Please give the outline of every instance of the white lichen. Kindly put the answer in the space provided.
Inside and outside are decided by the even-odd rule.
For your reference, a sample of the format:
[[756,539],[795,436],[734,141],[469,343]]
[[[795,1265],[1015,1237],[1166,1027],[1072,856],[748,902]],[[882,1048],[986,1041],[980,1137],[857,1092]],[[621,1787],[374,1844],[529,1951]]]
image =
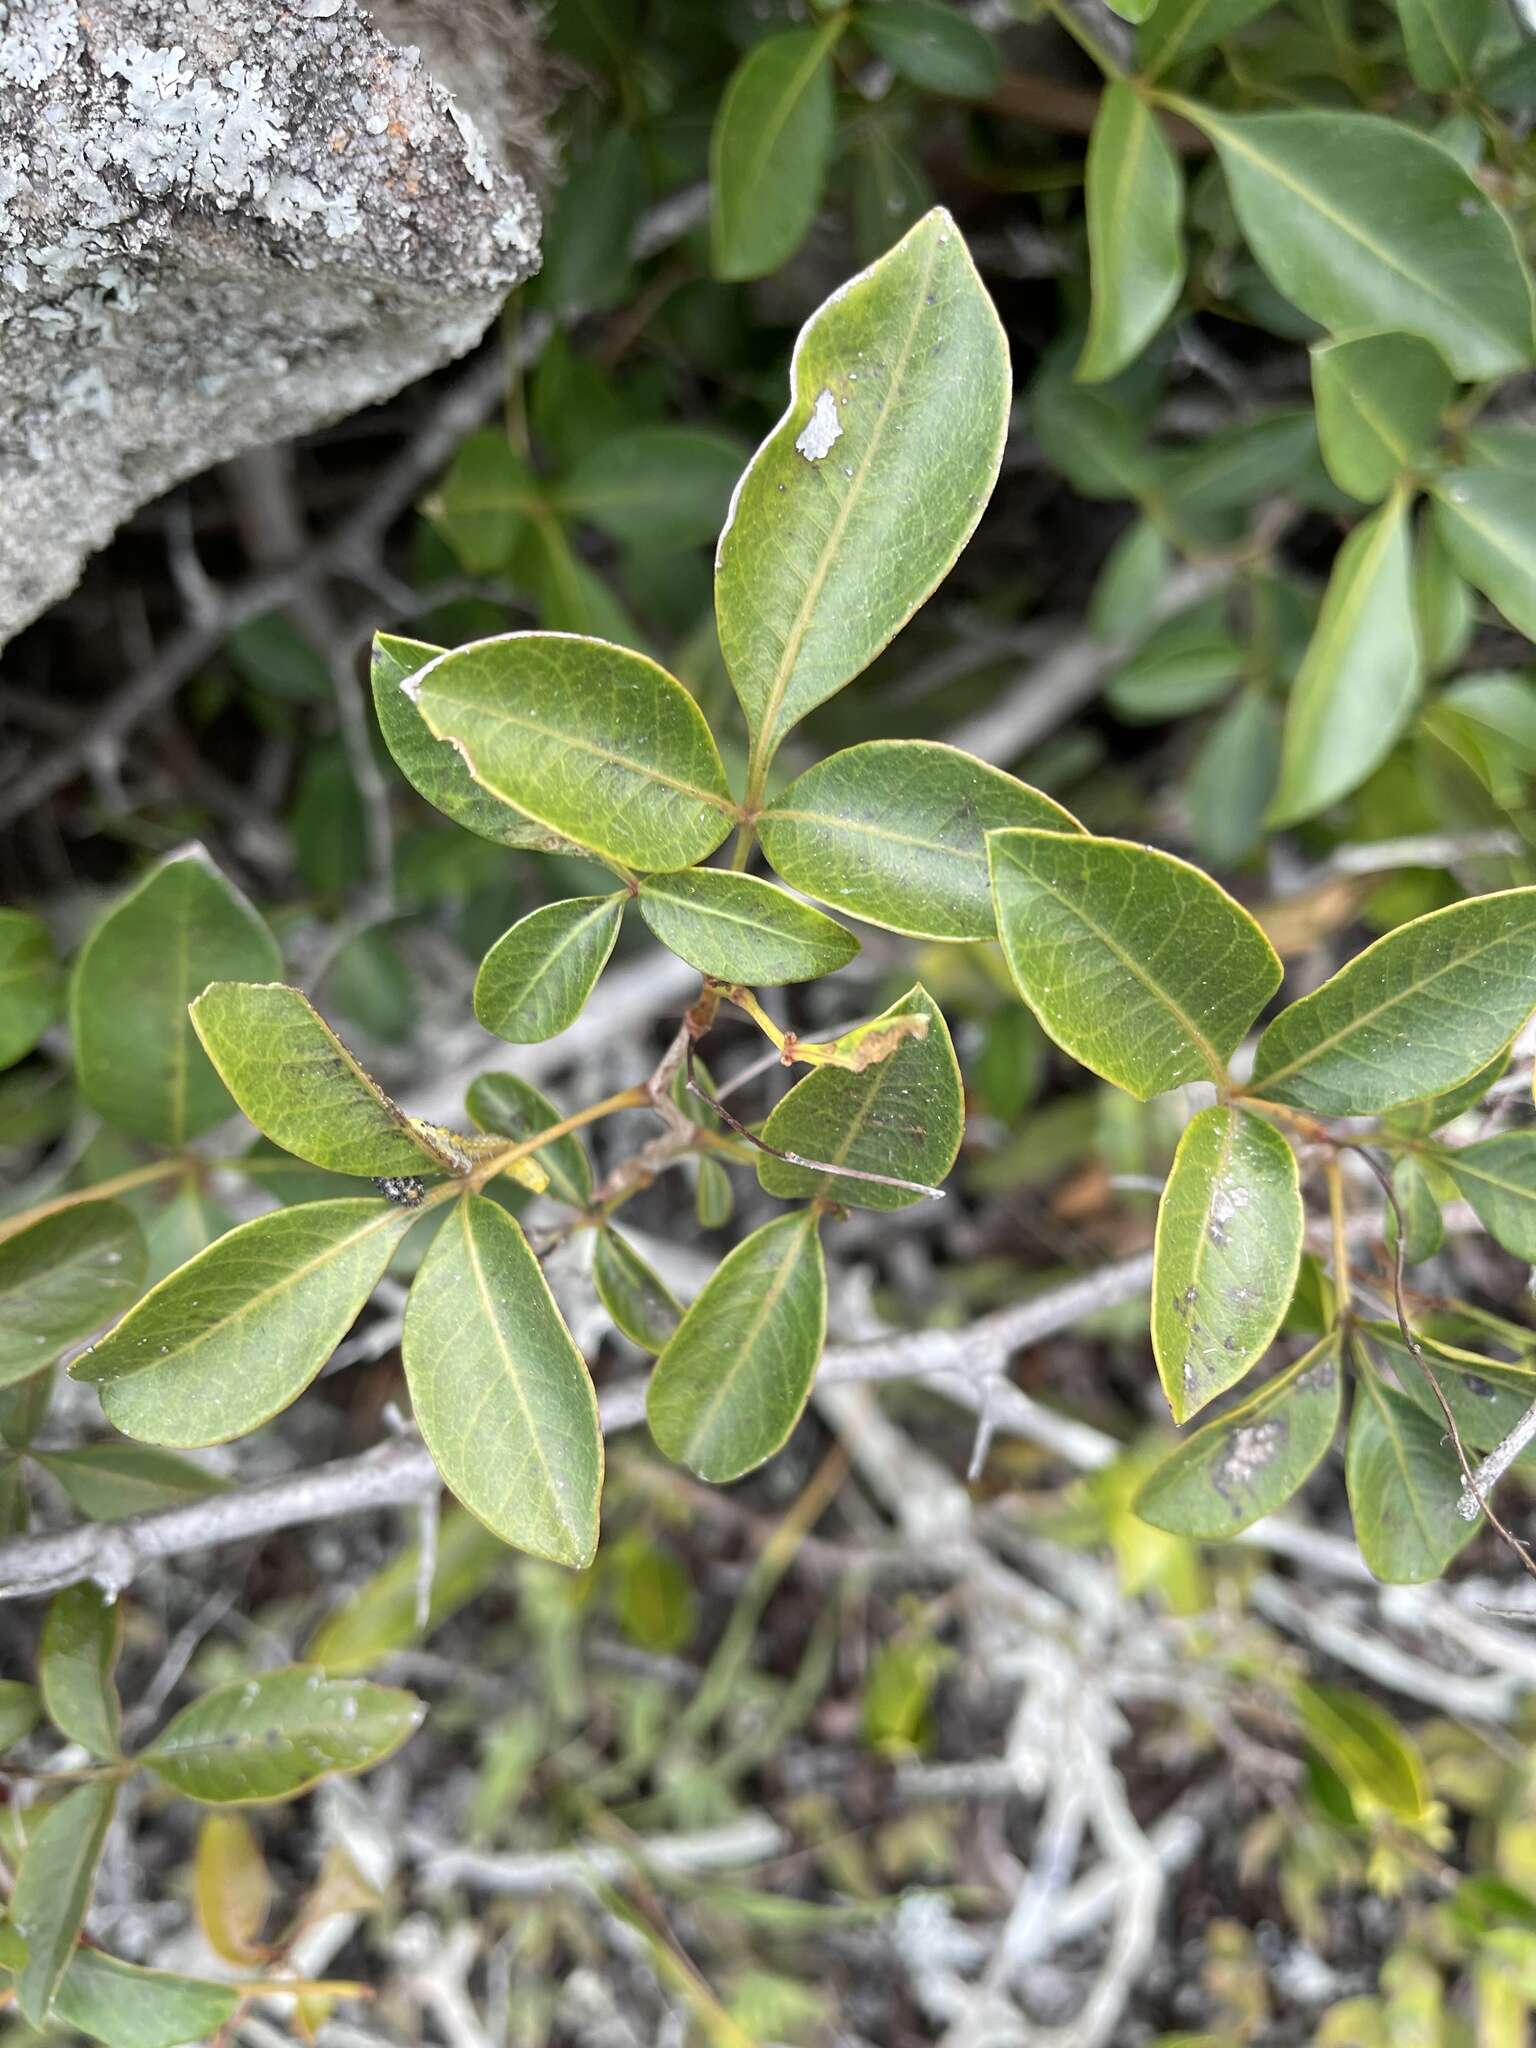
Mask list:
[[806,460],[813,463],[824,460],[844,431],[839,417],[835,396],[830,389],[823,387],[815,400],[810,418],[794,444],[797,452]]

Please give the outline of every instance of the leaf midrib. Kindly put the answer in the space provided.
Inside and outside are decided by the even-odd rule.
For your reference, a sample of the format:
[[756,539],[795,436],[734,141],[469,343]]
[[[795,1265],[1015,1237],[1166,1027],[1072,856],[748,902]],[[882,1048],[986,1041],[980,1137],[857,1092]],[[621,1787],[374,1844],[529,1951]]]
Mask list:
[[[107,1376],[111,1380],[127,1379],[152,1368],[164,1368],[232,1328],[276,1296],[290,1290],[310,1274],[347,1253],[383,1227],[414,1220],[382,1202],[380,1213],[341,1240],[331,1245],[298,1267],[289,1267],[281,1277],[242,1302],[238,1308],[161,1353]],[[150,1305],[163,1290],[184,1277],[191,1267],[183,1265],[147,1293],[129,1314],[136,1315]],[[113,1342],[126,1324],[126,1318],[102,1342],[102,1350]]]
[[940,241],[937,233],[930,235],[923,268],[913,292],[912,314],[865,448],[841,502],[785,642],[765,704],[759,734],[763,751],[771,753],[774,743],[774,731],[817,604],[855,509],[861,500],[867,474],[880,449],[886,423],[895,406],[926,306],[927,287],[937,266]]
[[1027,869],[1005,849],[1005,853],[1016,869],[1084,925],[1174,1019],[1186,1032],[1218,1081],[1226,1075],[1226,1064],[1215,1048],[1178,1003],[1152,979],[1136,960],[1125,951],[1118,941],[1056,887],[1031,869]]
[[[1210,117],[1209,110],[1201,108],[1201,123],[1239,155],[1247,158],[1317,214],[1404,281],[1457,316],[1459,322],[1467,322],[1469,309],[1465,303],[1446,294],[1434,281],[1422,277],[1406,267],[1389,248],[1378,244],[1329,204],[1312,187],[1296,179],[1250,143],[1244,141],[1231,124]],[[1494,332],[1482,325],[1481,332]]]
[[[489,1327],[522,1418],[543,1481],[549,1511],[573,1550],[585,1555],[586,1546],[560,1498],[544,1441],[518,1374],[488,1286],[470,1213],[470,1202],[461,1204],[459,1222],[484,1322]],[[466,1418],[462,1434],[467,1437],[473,1418]]]
[[[804,1253],[808,1236],[815,1228],[815,1215],[808,1209],[797,1220],[798,1230],[763,1296],[739,1345],[737,1363],[718,1383],[703,1409],[697,1417],[687,1439],[688,1449],[693,1456],[703,1455],[708,1447],[708,1439],[721,1405],[750,1363],[757,1343],[773,1311],[786,1291]],[[791,1231],[785,1230],[786,1240],[791,1240]]]
[[[1471,966],[1486,953],[1511,942],[1518,934],[1505,930],[1475,950],[1449,961],[1426,978],[1396,992],[1370,1010],[1362,1013],[1285,1065],[1254,1077],[1251,1092],[1259,1097],[1276,1082],[1302,1070],[1333,1050],[1350,1036],[1372,1024],[1403,1002],[1414,999],[1445,975]],[[1459,1084],[1452,1080],[1435,1092],[1443,1094]],[[1275,1020],[1277,1026],[1285,1020],[1283,1016]],[[1469,1071],[1477,1072],[1481,1062]]]

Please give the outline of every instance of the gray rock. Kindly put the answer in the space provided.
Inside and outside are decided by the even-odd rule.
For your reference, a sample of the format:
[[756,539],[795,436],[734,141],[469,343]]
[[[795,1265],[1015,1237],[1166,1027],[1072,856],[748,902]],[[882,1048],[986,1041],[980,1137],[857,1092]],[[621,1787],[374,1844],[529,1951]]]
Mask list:
[[[537,268],[539,215],[524,178],[503,159],[518,122],[488,108],[490,138],[431,75],[418,48],[390,42],[356,0],[0,0],[0,643],[75,584],[84,560],[137,507],[180,480],[247,447],[293,435],[374,402],[475,344],[510,288]],[[462,15],[453,75],[474,76],[464,59]],[[431,13],[417,0],[408,28]]]

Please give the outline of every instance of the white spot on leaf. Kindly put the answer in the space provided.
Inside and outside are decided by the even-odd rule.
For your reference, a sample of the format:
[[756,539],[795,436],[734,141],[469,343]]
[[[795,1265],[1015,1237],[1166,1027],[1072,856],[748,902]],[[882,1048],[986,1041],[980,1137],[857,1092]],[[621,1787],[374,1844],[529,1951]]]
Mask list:
[[816,462],[825,458],[844,431],[838,416],[835,396],[830,389],[824,387],[816,398],[810,418],[795,443],[795,448],[807,461]]

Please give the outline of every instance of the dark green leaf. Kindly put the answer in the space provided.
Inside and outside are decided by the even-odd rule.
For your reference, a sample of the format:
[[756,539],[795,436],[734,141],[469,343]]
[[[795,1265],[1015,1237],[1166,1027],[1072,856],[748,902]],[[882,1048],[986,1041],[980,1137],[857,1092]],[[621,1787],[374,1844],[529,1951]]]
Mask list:
[[[467,1112],[478,1128],[519,1142],[562,1121],[562,1112],[531,1084],[511,1073],[493,1073],[480,1076],[471,1084],[466,1100]],[[579,1135],[570,1132],[532,1155],[548,1176],[550,1195],[580,1210],[588,1206],[593,1190],[592,1167]]]
[[1192,769],[1186,790],[1194,844],[1204,860],[1217,866],[1234,865],[1253,851],[1261,836],[1263,817],[1278,778],[1281,737],[1280,721],[1264,689],[1250,687],[1238,694],[1211,728]]
[[1348,1439],[1346,1474],[1357,1542],[1371,1572],[1386,1583],[1419,1583],[1438,1577],[1476,1532],[1476,1522],[1464,1521],[1456,1507],[1464,1482],[1453,1450],[1446,1440],[1443,1421],[1429,1418],[1415,1403],[1386,1384],[1372,1368],[1360,1371]]
[[826,1279],[815,1211],[801,1210],[765,1224],[735,1248],[709,1280],[662,1353],[648,1385],[647,1410],[652,1435],[663,1453],[716,1484],[733,1480],[766,1460],[788,1439],[804,1407],[825,1339]]
[[[504,429],[485,429],[463,441],[443,481],[422,506],[468,575],[489,576],[506,571],[535,511],[543,503],[539,481],[531,466],[511,449]],[[399,647],[413,645],[380,635],[375,643]]]
[[1197,1431],[1156,1468],[1135,1501],[1135,1512],[1153,1525],[1174,1534],[1210,1541],[1225,1541],[1285,1504],[1322,1460],[1336,1432],[1343,1398],[1337,1335],[1331,1332],[1288,1370],[1277,1375],[1248,1400]]
[[677,681],[644,656],[609,644],[562,634],[522,633],[472,644],[443,656],[413,677],[407,687],[432,733],[460,748],[476,782],[555,832],[601,856],[645,870],[665,870],[701,861],[722,842],[736,814],[717,749],[697,705]]
[[996,479],[1008,423],[1010,383],[1005,335],[961,237],[948,213],[935,208],[881,259],[834,294],[801,331],[792,362],[790,407],[742,477],[717,555],[716,600],[721,649],[763,762],[770,758],[787,729],[867,667],[947,574],[981,515]]
[[1412,334],[1381,333],[1316,344],[1310,355],[1321,455],[1335,484],[1352,496],[1372,504],[1387,496],[1397,481],[1425,461],[1433,445],[1442,415],[1453,394],[1454,384],[1443,357],[1431,344]]
[[514,924],[488,952],[477,975],[474,992],[475,1016],[484,1028],[511,1043],[539,1042],[558,1035],[576,1020],[605,968],[616,942],[627,897],[623,894],[574,898],[541,906]]
[[520,1228],[499,1206],[481,1195],[463,1198],[434,1239],[411,1290],[401,1348],[416,1421],[435,1462],[453,1493],[505,1543],[570,1566],[584,1568],[595,1554],[603,1470],[602,1438],[591,1379]]
[[649,195],[646,155],[639,138],[624,126],[613,125],[587,158],[576,163],[559,191],[544,238],[540,294],[557,318],[568,319],[615,305],[630,290],[633,274],[631,250],[635,231]]
[[1536,1264],[1536,1131],[1508,1131],[1461,1148],[1434,1154],[1495,1241],[1523,1261]]
[[1280,293],[1332,332],[1404,331],[1434,343],[1461,381],[1498,377],[1526,367],[1533,353],[1530,285],[1510,225],[1474,178],[1445,149],[1406,125],[1372,114],[1329,109],[1236,116],[1179,103],[1212,136],[1238,216],[1253,253]]
[[996,89],[1002,70],[1000,55],[992,38],[952,6],[934,0],[873,0],[858,11],[857,24],[861,35],[895,72],[926,91],[967,99],[986,99]]
[[232,1114],[230,1099],[194,1035],[187,1006],[212,980],[270,979],[282,971],[277,947],[254,910],[198,849],[173,856],[156,868],[96,926],[78,958],[71,987],[71,1017],[80,1090],[88,1103],[119,1130],[177,1147]]
[[1107,641],[1133,641],[1147,630],[1171,570],[1172,552],[1165,537],[1149,519],[1139,519],[1124,530],[1102,565],[1089,603],[1088,622],[1095,636]]
[[39,1683],[47,1713],[60,1732],[103,1761],[120,1754],[121,1710],[113,1676],[121,1644],[122,1618],[120,1607],[108,1603],[98,1586],[88,1580],[57,1593],[50,1603],[44,1625],[39,1662]]
[[715,120],[710,151],[713,268],[719,279],[740,281],[766,275],[791,258],[810,226],[820,200],[833,138],[834,98],[830,56],[845,24],[836,14],[818,29],[794,30],[760,40],[742,60],[728,82]]
[[1288,706],[1280,781],[1268,813],[1271,824],[1291,824],[1313,816],[1361,784],[1390,751],[1412,716],[1423,678],[1415,628],[1408,498],[1401,492],[1351,532],[1336,557],[1321,613]]
[[[1403,1218],[1404,1261],[1409,1265],[1418,1264],[1431,1257],[1439,1250],[1444,1235],[1443,1220],[1438,1202],[1423,1172],[1413,1158],[1399,1158],[1392,1172],[1392,1187]],[[1397,1215],[1389,1205],[1385,1223],[1385,1242],[1389,1253],[1393,1251],[1397,1237]]]
[[146,1511],[186,1504],[226,1489],[227,1481],[187,1460],[154,1446],[122,1442],[106,1442],[63,1451],[34,1451],[38,1463],[55,1479],[77,1511],[91,1520],[114,1520]]
[[411,1693],[295,1667],[215,1687],[175,1716],[138,1759],[177,1792],[204,1803],[241,1804],[287,1799],[327,1775],[365,1770],[393,1752],[422,1722],[426,1709]]
[[108,2048],[182,2048],[215,2040],[232,2019],[240,2003],[240,1991],[232,1985],[144,1969],[82,1945],[68,1963],[54,1999],[54,2018]]
[[1215,600],[1169,619],[1155,628],[1106,688],[1106,698],[1118,716],[1129,722],[1157,722],[1183,716],[1222,700],[1245,667],[1245,652],[1225,626],[1223,602]]
[[87,1336],[131,1307],[143,1283],[147,1256],[142,1234],[131,1212],[119,1201],[99,1201],[74,1205],[0,1240],[0,1385],[29,1378],[71,1344]]
[[1200,1112],[1185,1129],[1161,1199],[1157,1224],[1152,1317],[1153,1346],[1163,1387],[1175,1420],[1182,1423],[1243,1377],[1269,1347],[1287,1310],[1295,1286],[1305,1227],[1295,1156],[1282,1136],[1256,1116],[1218,1105]]
[[617,1328],[643,1350],[656,1354],[665,1349],[680,1321],[684,1310],[662,1280],[625,1239],[609,1227],[599,1230],[594,1254],[593,1277],[597,1292]]
[[1138,53],[1141,70],[1151,76],[1231,35],[1272,6],[1275,0],[1160,0],[1142,25],[1138,39]]
[[1536,889],[1522,889],[1471,899],[1402,925],[1374,944],[1316,991],[1287,1008],[1263,1033],[1256,1054],[1251,1093],[1323,1115],[1377,1114],[1452,1089],[1491,1062],[1536,1007]]
[[[777,1104],[761,1131],[765,1143],[799,1158],[891,1176],[930,1188],[944,1181],[957,1156],[964,1129],[964,1103],[959,1071],[945,1019],[920,983],[882,1013],[875,1027],[907,1016],[927,1019],[926,1035],[902,1038],[887,1056],[858,1072],[831,1066],[819,1067],[798,1082]],[[782,1199],[821,1198],[858,1207],[891,1212],[924,1198],[920,1192],[820,1172],[760,1153],[756,1156],[759,1180],[767,1192]]]
[[1143,1101],[1187,1081],[1220,1079],[1231,1054],[1281,979],[1281,963],[1256,923],[1204,874],[1169,855],[1127,842],[1018,829],[987,835],[999,932],[1014,981],[1048,1034],[1081,1064]]
[[1088,331],[1075,375],[1092,384],[1114,377],[1138,356],[1177,303],[1184,282],[1183,173],[1147,99],[1126,80],[1113,80],[1104,88],[1087,155],[1085,199],[1090,249],[1092,296]]
[[261,1216],[235,1229],[148,1293],[110,1335],[72,1365],[71,1376],[100,1384],[103,1410],[115,1427],[143,1441],[187,1448],[226,1441],[259,1427],[299,1395],[320,1370],[370,1296],[413,1215],[382,1200],[345,1199],[306,1204]]
[[726,515],[731,492],[743,466],[746,450],[730,436],[693,428],[657,425],[636,428],[604,441],[576,464],[560,484],[556,500],[567,516],[587,521],[624,543],[665,549],[688,547],[714,540]]
[[1530,477],[1511,470],[1486,468],[1447,470],[1435,483],[1434,523],[1452,561],[1465,578],[1485,594],[1520,632],[1530,638],[1536,631],[1536,495]]
[[1493,18],[1492,0],[1397,0],[1410,70],[1415,82],[1428,92],[1450,92],[1470,81],[1476,56]]
[[0,1678],[0,1755],[11,1749],[32,1731],[42,1717],[42,1704],[35,1687],[18,1680]]
[[869,741],[823,759],[783,791],[758,822],[765,856],[790,885],[865,921],[914,936],[950,940],[980,940],[996,936],[985,851],[987,831],[1007,826],[1039,826],[1058,831],[1078,829],[1076,819],[1041,793],[962,751],[927,741]]
[[32,2025],[42,2028],[68,1964],[86,1912],[116,1800],[116,1783],[97,1779],[72,1788],[31,1827],[10,1906],[10,1921],[27,1946],[27,1958],[16,1979],[16,2002]]
[[859,952],[859,941],[833,920],[761,878],[707,867],[651,877],[641,885],[638,901],[645,922],[664,945],[702,973],[716,979],[759,986],[775,986],[818,978],[847,964]]
[[47,929],[40,920],[18,910],[0,910],[0,1068],[10,1067],[30,1051],[60,1011],[63,984],[62,974]]

